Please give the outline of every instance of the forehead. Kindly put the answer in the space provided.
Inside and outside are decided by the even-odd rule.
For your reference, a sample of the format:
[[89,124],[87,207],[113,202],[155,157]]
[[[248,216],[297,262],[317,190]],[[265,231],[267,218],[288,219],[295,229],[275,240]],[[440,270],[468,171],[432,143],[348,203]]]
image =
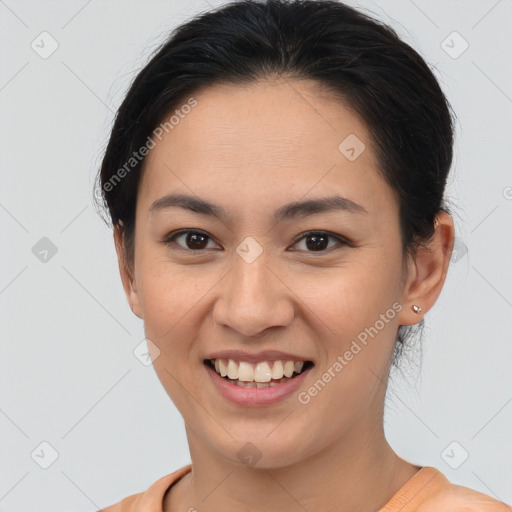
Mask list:
[[346,104],[325,92],[315,81],[282,80],[264,81],[245,85],[219,84],[202,89],[191,95],[197,103],[193,108],[180,110],[180,104],[165,119],[175,113],[174,124],[165,131],[147,156],[144,174],[139,189],[139,195],[144,203],[176,188],[212,198],[228,192],[258,201],[272,197],[278,202],[302,197],[310,191],[322,195],[337,189],[346,196],[355,195],[359,202],[376,202],[375,196],[382,196],[382,201],[389,201],[390,192],[377,170],[377,162],[367,130],[362,120]]

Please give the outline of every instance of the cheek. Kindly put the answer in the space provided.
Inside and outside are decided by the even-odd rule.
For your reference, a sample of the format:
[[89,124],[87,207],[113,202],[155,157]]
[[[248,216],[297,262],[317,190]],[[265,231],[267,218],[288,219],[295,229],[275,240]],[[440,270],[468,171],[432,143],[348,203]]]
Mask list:
[[167,342],[179,333],[189,328],[201,307],[201,299],[208,287],[196,279],[192,279],[185,273],[181,273],[175,268],[173,272],[169,271],[164,273],[154,273],[150,270],[144,278],[139,294],[146,331],[161,340]]
[[[199,391],[194,380],[190,380],[190,369],[196,358],[194,351],[196,347],[194,342],[200,316],[206,314],[205,307],[206,302],[200,301],[213,284],[208,285],[193,272],[170,263],[141,257],[139,261],[139,298],[143,312],[145,336],[158,347],[159,355],[153,362],[153,367],[164,388],[178,409],[183,412],[191,409],[189,402],[189,395],[197,396]],[[151,262],[145,266],[144,261]]]
[[320,280],[314,279],[304,283],[301,297],[307,297],[308,322],[314,325],[314,336],[317,340],[317,345],[323,354],[319,369],[323,373],[317,377],[323,382],[329,382],[318,404],[336,403],[344,407],[335,414],[341,417],[347,413],[346,421],[350,421],[350,415],[358,410],[363,411],[382,386],[379,379],[385,380],[386,369],[392,354],[397,332],[397,316],[402,306],[397,300],[395,271],[385,270],[377,264],[371,264],[363,258],[359,258],[358,263],[342,268]]
[[209,288],[203,280],[197,276],[192,267],[185,267],[171,263],[160,249],[148,244],[139,248],[136,258],[136,269],[137,291],[147,337],[166,342],[186,326],[188,317],[194,317],[194,309],[200,307],[200,299]]
[[171,254],[171,249],[167,249],[145,235],[144,226],[141,226],[135,260],[136,270],[137,292],[145,329],[146,337],[153,341],[165,354],[169,354],[169,362],[176,360],[176,356],[191,355],[197,344],[194,343],[198,329],[204,324],[204,320],[211,306],[211,298],[226,270],[211,263],[203,263],[199,260],[195,263],[193,257],[188,258],[182,257],[183,262],[178,262],[178,256]]
[[[322,423],[331,425],[323,432],[326,436],[337,435],[336,430],[340,424],[350,424],[358,416],[366,413],[385,390],[386,374],[396,337],[397,322],[396,318],[401,307],[394,294],[394,279],[384,272],[380,274],[368,273],[369,267],[360,260],[357,266],[350,266],[320,280],[314,279],[303,283],[304,289],[298,293],[307,303],[306,313],[308,323],[314,326],[314,333],[319,349],[323,353],[315,380],[301,391],[311,398],[311,404],[316,404],[309,411],[317,411]],[[324,417],[329,417],[329,421],[324,421]]]
[[346,340],[348,336],[355,336],[366,327],[372,325],[391,308],[388,317],[394,317],[392,306],[399,296],[398,288],[399,273],[396,266],[385,263],[386,259],[362,256],[344,265],[308,275],[301,275],[299,279],[295,279],[294,291],[306,307],[303,312],[315,318],[319,328],[322,332],[327,333],[327,339],[336,338]]

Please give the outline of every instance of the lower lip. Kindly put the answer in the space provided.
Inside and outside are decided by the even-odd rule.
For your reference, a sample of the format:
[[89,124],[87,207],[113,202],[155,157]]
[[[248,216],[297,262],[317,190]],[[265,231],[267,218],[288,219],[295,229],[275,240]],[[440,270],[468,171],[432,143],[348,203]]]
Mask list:
[[225,398],[241,406],[260,406],[273,404],[278,402],[290,395],[299,388],[305,377],[309,372],[311,368],[309,368],[297,376],[285,382],[272,387],[262,388],[248,388],[231,383],[227,380],[219,375],[210,366],[206,365],[205,366],[215,386]]

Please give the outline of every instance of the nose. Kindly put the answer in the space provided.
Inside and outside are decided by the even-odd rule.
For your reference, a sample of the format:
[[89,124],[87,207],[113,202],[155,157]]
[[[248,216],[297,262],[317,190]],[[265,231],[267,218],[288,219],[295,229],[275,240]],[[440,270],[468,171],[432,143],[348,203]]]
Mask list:
[[285,327],[291,323],[294,317],[293,294],[280,274],[269,267],[265,258],[261,256],[254,262],[248,263],[235,254],[232,268],[221,282],[219,294],[213,309],[213,319],[218,324],[233,329],[245,337],[256,337],[261,335],[268,329],[275,327]]

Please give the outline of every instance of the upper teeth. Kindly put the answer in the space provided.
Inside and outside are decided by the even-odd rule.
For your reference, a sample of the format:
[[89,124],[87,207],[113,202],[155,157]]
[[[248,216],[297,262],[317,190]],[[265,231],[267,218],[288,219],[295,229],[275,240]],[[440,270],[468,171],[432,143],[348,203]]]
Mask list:
[[252,363],[241,361],[214,359],[215,371],[223,377],[227,376],[229,379],[249,382],[253,381],[262,383],[269,382],[273,379],[280,379],[284,377],[290,378],[294,373],[300,373],[304,365],[304,361],[265,361],[259,362],[254,365]]

